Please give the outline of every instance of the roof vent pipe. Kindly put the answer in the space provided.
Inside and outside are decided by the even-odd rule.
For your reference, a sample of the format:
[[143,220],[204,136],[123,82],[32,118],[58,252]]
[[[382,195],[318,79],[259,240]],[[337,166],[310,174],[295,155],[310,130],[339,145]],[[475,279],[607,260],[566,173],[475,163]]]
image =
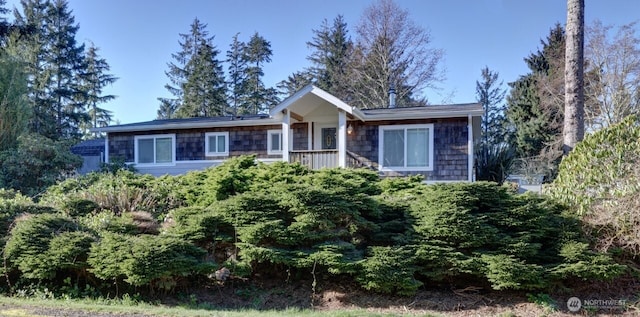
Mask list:
[[394,86],[391,86],[389,90],[389,108],[395,108],[396,104],[396,92]]

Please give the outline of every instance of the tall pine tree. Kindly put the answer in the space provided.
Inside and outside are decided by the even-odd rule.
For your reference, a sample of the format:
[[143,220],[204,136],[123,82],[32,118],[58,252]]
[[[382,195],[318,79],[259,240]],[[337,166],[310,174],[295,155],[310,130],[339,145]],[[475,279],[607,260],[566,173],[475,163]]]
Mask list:
[[80,125],[89,120],[86,111],[86,104],[77,100],[77,95],[81,93],[79,85],[80,78],[86,67],[84,63],[84,44],[78,44],[75,37],[79,27],[74,18],[66,0],[54,0],[48,7],[47,33],[50,40],[50,51],[45,61],[50,68],[52,85],[49,90],[55,114],[57,136],[63,138],[80,137]]
[[103,89],[107,86],[112,84],[118,79],[109,73],[110,67],[104,58],[101,58],[98,54],[98,49],[92,42],[85,55],[85,61],[86,69],[80,78],[80,102],[84,103],[88,108],[87,112],[90,118],[88,122],[82,126],[85,137],[92,137],[88,130],[92,128],[108,126],[113,118],[111,111],[100,107],[98,105],[117,98],[113,95],[103,95]]
[[226,94],[226,88],[222,66],[216,57],[219,51],[204,41],[199,44],[197,53],[188,61],[185,68],[187,75],[186,81],[183,85],[183,101],[181,107],[177,110],[176,117],[182,118],[197,117],[208,117],[225,115],[227,111]]
[[353,99],[349,93],[348,84],[348,72],[350,57],[353,52],[353,44],[348,35],[347,25],[342,15],[338,15],[333,21],[331,26],[325,18],[319,30],[313,30],[314,35],[312,41],[307,42],[307,46],[312,49],[312,53],[307,59],[313,64],[309,71],[317,86],[333,94],[342,100],[349,102]]
[[526,58],[525,61],[531,71],[508,85],[512,88],[507,98],[507,119],[513,134],[512,142],[516,148],[518,157],[528,162],[528,166],[539,174],[544,173],[549,179],[554,177],[561,154],[564,96],[564,29],[557,23],[551,30],[547,38],[541,41],[542,47],[535,53]]
[[[225,108],[225,85],[221,65],[217,58],[218,51],[213,44],[213,38],[206,29],[207,25],[195,18],[190,27],[190,32],[185,34],[179,34],[180,38],[179,43],[182,48],[179,52],[172,54],[173,61],[168,63],[169,70],[165,72],[170,82],[165,87],[173,97],[170,98],[159,98],[161,103],[158,113],[158,118],[163,119],[178,117],[214,116],[224,114]],[[209,98],[207,104],[203,102],[203,98]]]
[[262,80],[264,73],[263,68],[264,64],[271,61],[272,52],[270,42],[265,39],[256,32],[250,39],[244,48],[244,52],[243,56],[247,64],[246,74],[247,78],[247,82],[246,93],[243,97],[244,109],[250,109],[250,113],[255,114],[265,112],[278,103],[277,91],[273,88],[266,88]]
[[228,97],[230,109],[230,114],[237,115],[244,113],[249,113],[249,109],[245,109],[246,104],[242,100],[248,86],[247,77],[247,60],[244,56],[246,49],[246,44],[243,42],[238,40],[238,33],[233,36],[232,42],[226,54],[227,58],[226,61],[228,64],[228,79],[227,83],[228,89]]
[[503,102],[506,92],[502,87],[503,83],[499,80],[499,76],[497,72],[491,71],[487,66],[481,70],[481,79],[476,82],[476,91],[477,101],[482,104],[484,111],[481,123],[481,135],[480,142],[475,145],[476,159],[476,176],[478,180],[492,181],[502,183],[508,175],[515,158],[513,147],[506,141],[508,133],[505,115],[505,106]]

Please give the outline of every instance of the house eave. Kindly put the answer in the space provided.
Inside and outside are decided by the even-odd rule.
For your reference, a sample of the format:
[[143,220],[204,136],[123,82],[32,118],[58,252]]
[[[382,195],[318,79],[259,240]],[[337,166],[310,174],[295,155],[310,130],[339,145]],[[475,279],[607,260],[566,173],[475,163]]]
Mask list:
[[142,132],[162,130],[182,130],[186,129],[209,128],[226,127],[249,126],[277,125],[282,121],[274,118],[266,118],[268,119],[250,120],[235,120],[216,122],[186,122],[166,123],[142,125],[120,126],[113,126],[91,129],[92,132],[102,132],[106,133],[123,132]]
[[364,121],[396,120],[420,119],[424,119],[455,118],[466,118],[469,116],[475,117],[482,116],[483,112],[482,110],[474,110],[472,111],[455,111],[433,112],[417,111],[413,112],[391,113],[369,114],[364,114]]

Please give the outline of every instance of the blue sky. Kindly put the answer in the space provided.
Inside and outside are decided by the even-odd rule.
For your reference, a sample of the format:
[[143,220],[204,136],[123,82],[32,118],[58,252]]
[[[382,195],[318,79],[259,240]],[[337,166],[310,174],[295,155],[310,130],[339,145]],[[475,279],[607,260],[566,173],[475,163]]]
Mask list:
[[[332,20],[341,13],[349,27],[351,36],[355,37],[354,29],[364,9],[373,2],[365,0],[99,0],[69,0],[69,5],[80,27],[77,37],[79,41],[93,41],[111,66],[111,73],[120,79],[104,91],[119,97],[102,106],[113,111],[114,117],[122,123],[154,120],[159,103],[156,98],[169,96],[164,87],[168,80],[164,73],[173,53],[179,49],[178,33],[186,33],[195,16],[206,24],[223,59],[233,35],[239,32],[239,39],[245,41],[256,31],[270,42],[273,51],[272,62],[265,66],[265,85],[272,86],[294,72],[310,65],[305,58],[310,54],[306,44],[312,37],[312,29],[318,29],[324,19]],[[451,94],[450,102],[461,103],[475,101],[475,83],[484,65],[497,72],[506,85],[528,71],[522,59],[539,48],[541,40],[557,22],[564,24],[566,20],[566,0],[396,0],[398,5],[409,11],[412,20],[430,31],[433,47],[444,49],[445,57],[443,65],[447,79],[439,85],[440,91],[423,91],[431,103],[439,103]],[[598,18],[605,24],[621,25],[640,19],[640,0],[586,0],[586,24]],[[7,8],[19,4],[19,0],[8,0]]]

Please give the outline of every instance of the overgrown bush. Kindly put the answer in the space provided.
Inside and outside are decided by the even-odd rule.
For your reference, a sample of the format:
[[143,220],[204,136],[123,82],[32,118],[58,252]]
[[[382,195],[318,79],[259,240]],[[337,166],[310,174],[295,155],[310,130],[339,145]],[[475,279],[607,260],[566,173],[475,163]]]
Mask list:
[[[560,252],[565,243],[581,241],[580,227],[577,221],[564,213],[561,207],[545,197],[534,195],[517,195],[511,189],[491,183],[475,183],[441,184],[424,187],[413,191],[415,202],[410,205],[410,211],[415,220],[414,225],[419,273],[433,280],[450,279],[457,276],[470,275],[489,281],[494,289],[533,289],[545,287],[558,275],[552,273],[562,265],[569,264]],[[584,253],[585,260],[591,263],[593,267],[581,269],[608,272],[599,278],[608,278],[618,275],[622,268],[613,263],[608,255],[592,253]],[[573,276],[587,275],[587,271],[574,271]],[[602,261],[595,259],[601,257]]]
[[[135,174],[129,171],[120,171],[114,174],[104,173],[91,173],[85,176],[69,179],[49,188],[42,198],[41,202],[65,211],[70,214],[85,214],[93,209],[97,211],[104,210],[109,210],[117,214],[129,212],[149,212],[155,217],[161,217],[170,210],[183,204],[178,188],[178,180],[172,177],[166,176],[158,178],[148,175]],[[89,202],[93,202],[97,206],[91,206]]]
[[561,163],[558,176],[548,189],[548,193],[566,205],[585,222],[588,234],[595,237],[601,250],[620,248],[627,254],[634,256],[640,255],[640,164],[640,117],[632,115],[617,124],[587,135]]
[[[10,269],[28,278],[45,280],[89,272],[102,280],[155,290],[171,290],[190,277],[208,274],[223,266],[229,269],[232,277],[250,277],[252,273],[264,276],[294,278],[300,274],[327,275],[357,282],[366,290],[410,295],[423,285],[473,283],[496,289],[535,290],[571,279],[610,279],[622,273],[626,267],[615,263],[608,254],[595,251],[581,232],[580,221],[553,200],[541,195],[519,195],[511,188],[483,182],[424,185],[421,177],[380,179],[376,173],[367,170],[326,169],[314,171],[297,164],[276,163],[268,165],[256,162],[253,156],[232,159],[218,167],[181,176],[156,178],[125,172],[94,174],[67,180],[49,189],[38,204],[14,192],[0,191],[0,211],[6,212],[7,225],[18,215],[23,214],[10,233],[5,252]],[[36,211],[45,204],[49,214],[29,215],[29,207]]]
[[21,276],[29,279],[48,280],[53,279],[57,273],[70,274],[75,277],[83,275],[83,271],[88,268],[86,260],[90,245],[95,238],[90,234],[84,231],[71,219],[65,216],[54,214],[43,214],[39,215],[25,215],[17,221],[15,226],[11,231],[5,246],[4,253],[9,268],[14,268],[20,271]]
[[184,240],[174,236],[166,235],[155,236],[151,235],[140,235],[136,236],[113,233],[104,233],[98,243],[94,243],[90,252],[88,262],[91,266],[91,271],[99,278],[106,280],[123,280],[130,285],[137,286],[149,285],[152,289],[168,290],[173,289],[178,283],[180,278],[196,274],[209,273],[215,267],[203,260],[205,251]]

